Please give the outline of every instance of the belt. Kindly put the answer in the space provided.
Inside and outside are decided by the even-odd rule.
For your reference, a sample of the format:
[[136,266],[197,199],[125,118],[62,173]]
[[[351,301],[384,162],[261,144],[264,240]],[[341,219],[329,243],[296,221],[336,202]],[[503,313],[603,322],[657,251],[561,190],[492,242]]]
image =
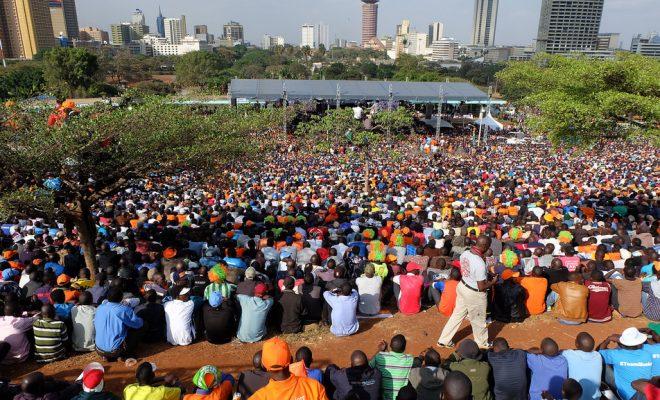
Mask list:
[[475,292],[481,293],[483,292],[478,289],[474,288],[470,286],[462,279],[461,278],[461,282],[465,285],[464,286],[471,290]]

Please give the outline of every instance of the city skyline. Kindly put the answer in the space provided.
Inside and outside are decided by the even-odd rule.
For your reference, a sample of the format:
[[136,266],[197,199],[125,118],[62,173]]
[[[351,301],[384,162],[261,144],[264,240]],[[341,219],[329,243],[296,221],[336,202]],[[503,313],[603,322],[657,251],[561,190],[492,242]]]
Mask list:
[[[100,0],[77,1],[80,26],[93,26],[108,30],[111,24],[129,20],[133,10],[138,7],[144,11],[147,25],[154,27],[159,5],[165,17],[177,17],[185,13],[189,25],[208,24],[210,33],[221,34],[223,25],[231,19],[244,24],[246,40],[257,46],[265,33],[284,36],[287,43],[297,44],[300,33],[300,26],[306,22],[322,20],[331,27],[331,41],[338,38],[361,42],[361,2],[357,0],[318,0],[314,8],[310,8],[307,0],[246,0],[238,4],[228,0],[195,0],[183,3],[172,0],[118,0],[110,4]],[[379,9],[378,36],[394,35],[397,23],[403,18],[410,19],[412,27],[421,32],[425,31],[430,22],[439,21],[445,24],[445,34],[455,38],[462,43],[470,43],[472,27],[473,2],[464,0],[410,0],[402,3],[392,0],[381,0]],[[620,32],[624,48],[628,46],[633,36],[659,30],[660,8],[654,0],[606,0],[600,32]],[[529,45],[536,38],[542,0],[500,0],[497,27],[496,45]],[[272,18],[279,13],[282,17]]]

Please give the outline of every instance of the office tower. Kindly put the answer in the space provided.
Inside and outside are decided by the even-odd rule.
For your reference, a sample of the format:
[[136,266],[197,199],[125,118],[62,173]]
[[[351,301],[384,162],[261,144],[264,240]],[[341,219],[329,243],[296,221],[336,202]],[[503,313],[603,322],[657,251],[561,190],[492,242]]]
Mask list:
[[79,30],[75,0],[50,0],[48,3],[51,16],[51,21],[53,28],[53,33],[54,37],[60,37],[60,35],[66,38],[72,39],[78,37]]
[[419,56],[423,56],[430,55],[431,51],[427,44],[428,42],[428,34],[419,32],[410,32],[407,37],[407,49],[406,53],[412,55]]
[[181,15],[180,17],[181,25],[181,32],[182,38],[187,36],[188,31],[187,30],[187,26],[186,17],[185,15]]
[[599,33],[597,36],[597,45],[596,50],[602,51],[618,49],[620,44],[620,33]]
[[301,47],[315,48],[315,39],[314,35],[315,29],[314,25],[310,24],[303,24],[301,30],[302,35],[301,42]]
[[131,23],[122,23],[120,24],[112,24],[110,33],[112,44],[116,45],[120,45],[127,44],[131,42]]
[[498,5],[499,0],[475,0],[473,21],[472,44],[476,46],[490,47],[494,45],[495,39]]
[[660,35],[654,32],[653,32],[648,35],[644,37],[640,34],[633,37],[630,50],[631,52],[643,55],[649,57],[660,58]]
[[556,53],[564,53],[574,51],[594,50],[596,48],[603,9],[604,0],[581,0],[577,1],[555,0],[542,0],[537,42],[537,50],[541,52]]
[[284,38],[281,36],[270,36],[272,35],[265,34],[262,39],[262,48],[266,50],[269,50],[277,46],[284,46],[285,42],[284,43]]
[[432,61],[440,61],[455,60],[458,55],[458,42],[451,38],[443,38],[439,40],[434,42],[431,47],[432,53],[430,59]]
[[316,45],[319,46],[322,44],[324,45],[325,49],[330,49],[329,26],[325,24],[322,23],[322,22],[318,24],[316,34],[317,34],[316,41]]
[[378,0],[362,0],[362,38],[361,42],[362,46],[367,45],[373,38],[377,38],[378,9]]
[[140,9],[136,9],[133,13],[131,19],[131,40],[137,40],[141,39],[144,35],[149,34],[149,28],[146,24],[144,14]]
[[164,18],[164,27],[165,33],[164,37],[166,38],[168,43],[173,44],[181,44],[182,34],[182,21],[178,18]]
[[435,22],[428,26],[428,41],[427,45],[429,46],[434,42],[439,40],[444,37],[444,24],[440,22]]
[[208,29],[207,25],[195,25],[193,28],[193,35],[196,39],[208,42],[210,42],[208,33]]
[[4,57],[12,58],[32,59],[37,52],[43,49],[51,48],[57,45],[57,40],[54,36],[52,21],[48,2],[44,0],[2,0],[0,4],[0,36],[2,40]]
[[401,54],[405,53],[405,47],[407,43],[409,32],[410,34],[410,21],[404,19],[400,25],[397,25],[396,35],[394,47],[395,53],[395,58],[398,58]]
[[156,20],[156,25],[158,36],[163,37],[164,39],[165,35],[164,18],[162,14],[162,12],[160,6],[159,7],[159,11],[158,16]]
[[80,40],[85,41],[95,41],[103,43],[109,43],[110,41],[108,32],[104,31],[99,28],[91,27],[87,27],[80,29],[78,36]]
[[232,40],[234,44],[238,43],[243,44],[244,42],[244,31],[243,26],[239,23],[234,21],[230,21],[229,23],[224,25],[223,30],[224,38]]

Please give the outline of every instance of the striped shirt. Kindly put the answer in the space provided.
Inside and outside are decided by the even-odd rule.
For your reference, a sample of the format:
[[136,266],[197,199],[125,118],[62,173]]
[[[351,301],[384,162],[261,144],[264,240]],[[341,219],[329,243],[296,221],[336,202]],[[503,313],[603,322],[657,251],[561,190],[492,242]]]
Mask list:
[[64,357],[65,353],[65,344],[68,340],[68,333],[65,323],[61,321],[41,318],[36,320],[33,325],[35,344],[35,357],[38,362],[50,362],[58,360]]
[[370,366],[379,370],[382,376],[382,398],[385,400],[394,400],[397,396],[400,389],[407,385],[409,375],[414,359],[411,355],[393,352],[380,352],[374,356],[370,362]]
[[204,299],[209,300],[211,292],[219,292],[222,294],[223,298],[227,298],[231,296],[231,294],[235,289],[235,285],[230,284],[225,282],[221,283],[214,282],[207,285],[204,291]]

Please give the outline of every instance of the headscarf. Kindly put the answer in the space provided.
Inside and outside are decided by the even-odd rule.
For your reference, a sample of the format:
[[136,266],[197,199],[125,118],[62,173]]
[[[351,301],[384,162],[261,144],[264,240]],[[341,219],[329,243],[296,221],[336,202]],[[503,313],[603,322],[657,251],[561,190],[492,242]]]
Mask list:
[[209,365],[205,365],[197,371],[192,379],[193,384],[197,387],[205,391],[210,391],[217,385],[219,372],[215,366]]
[[216,264],[208,273],[208,277],[211,283],[221,283],[225,281],[226,277],[226,268],[220,264]]

